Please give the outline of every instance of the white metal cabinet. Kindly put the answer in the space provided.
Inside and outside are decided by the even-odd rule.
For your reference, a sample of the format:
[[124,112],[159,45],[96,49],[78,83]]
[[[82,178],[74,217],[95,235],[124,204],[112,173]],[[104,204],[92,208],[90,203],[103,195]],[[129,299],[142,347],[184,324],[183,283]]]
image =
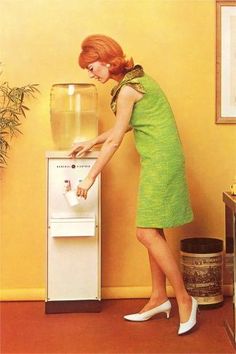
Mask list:
[[78,159],[69,159],[68,152],[60,151],[47,152],[47,264],[47,291],[45,307],[47,313],[93,311],[100,311],[101,289],[101,248],[100,225],[100,178],[97,179],[89,191],[87,199],[79,198],[77,206],[71,206],[66,198],[65,181],[70,182],[71,189],[75,190],[80,181],[82,181],[95,162],[97,157],[97,152],[92,152],[86,155],[86,157]]

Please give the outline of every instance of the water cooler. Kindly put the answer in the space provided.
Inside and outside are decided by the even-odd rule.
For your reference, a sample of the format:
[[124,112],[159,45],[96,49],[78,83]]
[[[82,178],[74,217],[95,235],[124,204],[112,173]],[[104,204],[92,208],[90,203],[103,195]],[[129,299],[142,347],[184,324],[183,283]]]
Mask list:
[[[100,177],[97,178],[94,184],[89,191],[87,199],[79,198],[76,197],[76,189],[78,184],[84,179],[95,162],[98,155],[98,151],[91,151],[81,158],[72,159],[68,156],[72,142],[67,136],[63,146],[68,147],[68,150],[61,150],[47,151],[46,156],[47,184],[47,275],[45,309],[46,314],[55,313],[78,312],[99,312],[101,309],[101,247],[100,216],[101,205],[100,204]],[[83,90],[80,94],[80,99],[76,98],[79,105],[77,112],[83,110],[84,116],[83,97]],[[64,138],[54,134],[55,147],[58,140],[60,147]],[[82,136],[85,141],[87,136]],[[71,93],[70,95],[70,105],[71,103]],[[74,140],[74,135],[70,137]],[[66,122],[67,126],[71,123]]]

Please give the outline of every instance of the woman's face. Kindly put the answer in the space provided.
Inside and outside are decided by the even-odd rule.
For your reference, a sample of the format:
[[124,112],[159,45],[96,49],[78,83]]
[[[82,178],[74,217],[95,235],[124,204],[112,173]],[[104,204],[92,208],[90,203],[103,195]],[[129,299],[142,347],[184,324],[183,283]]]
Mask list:
[[90,79],[91,78],[97,79],[99,82],[104,83],[108,81],[110,79],[109,64],[106,64],[99,61],[95,61],[95,62],[89,64],[87,68]]

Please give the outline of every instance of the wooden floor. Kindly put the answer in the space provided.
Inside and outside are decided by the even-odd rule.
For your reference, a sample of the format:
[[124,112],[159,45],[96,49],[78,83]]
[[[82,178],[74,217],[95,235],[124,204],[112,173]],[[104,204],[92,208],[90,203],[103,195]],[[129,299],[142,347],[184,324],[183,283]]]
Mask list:
[[184,353],[188,354],[213,353],[231,354],[235,352],[225,330],[224,320],[232,306],[227,297],[223,306],[217,309],[201,310],[198,316],[198,326],[192,333],[184,336],[177,336],[178,317],[175,299],[171,299],[173,310],[169,321],[161,314],[146,322],[133,323],[123,320],[122,315],[129,313],[136,312],[145,304],[145,299],[123,300],[103,300],[102,305],[102,312],[98,313],[56,314],[44,315],[44,302],[1,302],[1,354],[18,353],[24,354],[43,353],[49,354],[62,353],[70,354],[74,353],[109,354],[116,353],[123,354],[134,353],[145,354],[152,353],[171,354]]

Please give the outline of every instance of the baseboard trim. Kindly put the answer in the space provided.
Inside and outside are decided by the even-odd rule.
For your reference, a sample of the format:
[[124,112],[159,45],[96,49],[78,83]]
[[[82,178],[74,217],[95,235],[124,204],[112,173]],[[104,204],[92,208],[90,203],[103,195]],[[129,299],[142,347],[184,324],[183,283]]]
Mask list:
[[[151,291],[151,286],[147,286],[145,287],[103,287],[102,290],[102,298],[105,299],[111,299],[140,298],[146,298],[150,297]],[[167,293],[169,297],[173,297],[174,296],[174,292],[172,288],[172,287],[167,285]]]
[[45,298],[45,288],[16,288],[14,289],[1,289],[0,292],[0,300],[3,301],[35,301],[44,300]]
[[[46,292],[44,288],[17,288],[15,289],[4,289],[0,290],[0,301],[44,301],[46,296],[45,297]],[[151,289],[150,285],[145,287],[102,287],[102,299],[115,299],[138,298],[148,298],[151,293]],[[232,296],[233,292],[233,285],[223,285],[223,294],[226,296]],[[168,297],[175,297],[174,293],[173,288],[169,285],[167,285],[167,293]]]

